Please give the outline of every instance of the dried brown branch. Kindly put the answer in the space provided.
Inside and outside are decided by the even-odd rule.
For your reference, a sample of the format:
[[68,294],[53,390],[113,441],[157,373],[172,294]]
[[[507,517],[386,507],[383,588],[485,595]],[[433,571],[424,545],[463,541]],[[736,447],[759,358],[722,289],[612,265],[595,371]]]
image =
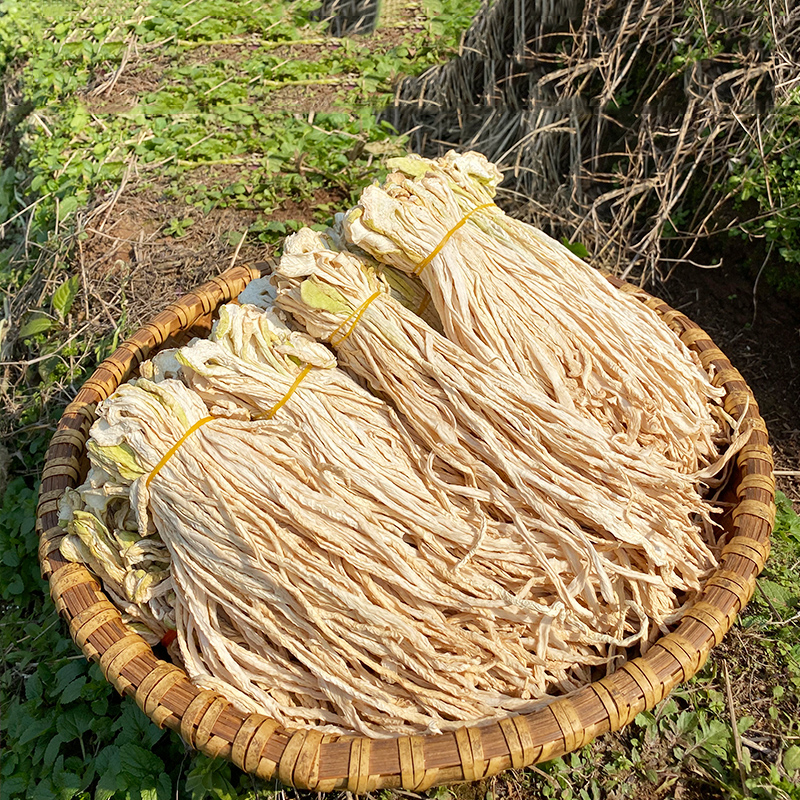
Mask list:
[[[732,169],[754,150],[762,153],[766,133],[780,122],[769,114],[800,84],[800,10],[748,0],[672,0],[668,2],[605,0],[487,0],[466,35],[458,58],[401,83],[389,118],[399,130],[413,129],[412,142],[421,153],[436,154],[451,146],[479,150],[504,167],[506,183],[529,220],[550,233],[580,239],[592,253],[596,264],[644,282],[677,257],[689,257],[699,238],[718,226],[718,212],[731,196],[723,186]],[[672,238],[669,253],[664,233]]]

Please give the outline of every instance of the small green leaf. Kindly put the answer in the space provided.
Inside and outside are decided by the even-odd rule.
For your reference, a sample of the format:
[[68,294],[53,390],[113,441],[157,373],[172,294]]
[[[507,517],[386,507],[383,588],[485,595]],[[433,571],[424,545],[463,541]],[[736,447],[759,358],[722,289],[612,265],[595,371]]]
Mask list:
[[590,254],[585,245],[580,242],[571,243],[566,237],[562,237],[561,241],[563,245],[575,255],[582,259],[586,259],[590,257]]
[[156,797],[160,800],[168,800],[172,795],[172,781],[167,773],[162,772],[156,780]]
[[30,313],[19,331],[19,337],[24,339],[46,331],[53,327],[54,321],[44,313],[35,311]]
[[15,574],[10,580],[3,594],[5,598],[11,595],[18,595],[22,593],[25,587],[22,579],[19,574]]
[[753,717],[748,715],[745,715],[738,719],[737,724],[737,729],[740,734],[744,733],[751,727],[756,723]]
[[684,734],[696,728],[698,724],[697,713],[684,710],[679,716],[676,722],[676,730],[678,734]]
[[27,796],[26,789],[28,785],[27,777],[17,775],[6,779],[3,782],[3,797],[23,797]]
[[44,754],[44,764],[52,764],[58,757],[61,745],[64,743],[63,738],[57,734],[50,742],[47,747]]
[[148,750],[131,743],[121,745],[119,752],[121,770],[134,777],[141,778],[146,778],[163,772],[164,766],[162,760]]
[[765,596],[770,600],[773,605],[784,606],[788,606],[793,601],[795,597],[792,591],[769,579],[760,579],[758,583]]
[[230,781],[230,763],[219,759],[209,759],[203,756],[197,756],[194,765],[188,772],[186,778],[186,790],[190,800],[235,800],[236,791]]
[[60,693],[78,677],[84,675],[86,668],[86,663],[81,659],[76,659],[70,661],[58,670],[55,677],[56,682],[55,687],[55,692]]
[[794,745],[786,749],[783,758],[783,764],[787,772],[793,772],[800,769],[800,745]]
[[62,319],[68,315],[71,309],[79,289],[79,280],[77,275],[63,282],[54,292],[51,301],[53,309]]
[[79,202],[79,197],[75,195],[69,195],[59,202],[59,221],[63,221],[78,208]]
[[100,779],[100,783],[106,787],[115,786],[116,775],[119,773],[119,748],[115,745],[108,745],[99,751],[95,760],[95,765],[97,772],[101,775]]
[[79,677],[70,683],[61,694],[60,701],[63,705],[71,702],[80,697],[81,691],[86,682],[84,677]]
[[179,219],[177,218],[172,218],[164,230],[165,234],[177,238],[181,238],[187,234],[187,229],[195,222],[190,218]]
[[78,704],[79,705],[63,711],[61,715],[57,717],[56,726],[58,734],[62,736],[65,742],[70,742],[83,736],[90,728],[94,718],[89,708],[84,705]]
[[27,700],[36,699],[41,699],[43,687],[42,682],[37,673],[33,675],[29,676],[25,683],[25,695]]
[[36,720],[26,727],[17,741],[18,746],[22,746],[32,741],[40,736],[50,728],[50,720],[47,719],[43,720]]

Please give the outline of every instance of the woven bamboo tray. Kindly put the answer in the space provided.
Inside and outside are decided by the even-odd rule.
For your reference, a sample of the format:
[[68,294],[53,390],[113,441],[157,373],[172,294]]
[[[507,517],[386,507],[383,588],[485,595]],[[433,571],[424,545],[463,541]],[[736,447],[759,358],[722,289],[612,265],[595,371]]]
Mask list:
[[707,582],[697,602],[685,614],[673,632],[660,638],[643,657],[634,659],[610,675],[534,713],[467,727],[448,734],[373,740],[357,736],[343,737],[302,730],[287,730],[265,716],[242,712],[218,693],[194,686],[182,669],[159,659],[141,637],[127,629],[95,578],[84,566],[66,561],[58,550],[64,531],[57,525],[57,503],[66,488],[80,485],[88,468],[85,445],[97,404],[131,376],[141,362],[161,348],[209,332],[214,310],[234,297],[260,272],[251,267],[236,267],[174,303],[139,330],[96,370],[67,408],[50,445],[43,474],[37,516],[40,561],[58,611],[87,658],[98,663],[108,680],[123,694],[130,695],[156,724],[176,730],[186,743],[212,757],[221,756],[265,780],[275,776],[288,785],[321,791],[347,789],[355,793],[393,787],[421,791],[436,785],[483,779],[508,768],[520,768],[573,751],[605,732],[618,730],[697,672],[748,601],[767,556],[774,519],[773,465],[765,426],[748,385],[702,329],[664,303],[619,280],[608,278],[622,291],[632,293],[657,312],[714,373],[714,383],[725,388],[725,410],[753,431],[726,490],[731,509],[722,520],[724,543],[720,566]]

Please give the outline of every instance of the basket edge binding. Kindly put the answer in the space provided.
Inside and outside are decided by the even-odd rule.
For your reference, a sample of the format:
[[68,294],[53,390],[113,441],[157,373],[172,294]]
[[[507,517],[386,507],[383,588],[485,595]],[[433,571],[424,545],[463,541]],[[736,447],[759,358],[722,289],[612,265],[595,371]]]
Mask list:
[[441,784],[480,780],[509,768],[520,768],[569,753],[605,732],[618,730],[698,671],[749,600],[767,556],[775,512],[773,464],[766,429],[753,396],[744,379],[701,328],[662,301],[609,275],[611,284],[649,305],[698,355],[704,367],[712,371],[714,384],[725,389],[724,409],[752,434],[738,457],[737,499],[719,566],[673,632],[659,638],[644,655],[627,663],[615,672],[533,713],[465,727],[446,734],[374,740],[365,737],[324,735],[316,731],[287,730],[266,716],[241,712],[217,692],[194,687],[183,669],[157,658],[149,644],[125,627],[118,611],[103,594],[100,584],[84,566],[65,561],[58,550],[64,532],[58,525],[58,501],[66,488],[77,486],[86,470],[85,446],[97,403],[112,393],[151,352],[175,336],[208,318],[219,305],[236,297],[246,284],[261,273],[254,267],[234,267],[175,302],[137,332],[102,363],[66,409],[47,452],[37,511],[40,562],[59,614],[68,622],[71,635],[89,660],[98,662],[108,680],[124,695],[129,694],[156,724],[174,729],[188,744],[212,757],[223,756],[254,775],[317,791],[345,789],[358,794],[384,787],[421,791]]

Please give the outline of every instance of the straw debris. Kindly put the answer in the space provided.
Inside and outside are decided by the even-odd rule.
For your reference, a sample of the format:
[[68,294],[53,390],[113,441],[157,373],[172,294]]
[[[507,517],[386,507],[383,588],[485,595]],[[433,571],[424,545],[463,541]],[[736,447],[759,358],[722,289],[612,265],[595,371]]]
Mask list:
[[800,9],[788,4],[727,0],[715,3],[600,0],[549,2],[537,0],[486,0],[464,37],[458,57],[399,84],[394,105],[384,113],[399,131],[409,131],[413,151],[436,156],[453,147],[481,151],[504,171],[505,202],[513,202],[516,213],[549,233],[581,242],[592,254],[595,265],[644,283],[670,270],[675,263],[692,259],[702,239],[718,231],[729,194],[724,187],[726,177],[755,151],[762,155],[768,131],[783,123],[770,110],[789,101],[800,83]]

